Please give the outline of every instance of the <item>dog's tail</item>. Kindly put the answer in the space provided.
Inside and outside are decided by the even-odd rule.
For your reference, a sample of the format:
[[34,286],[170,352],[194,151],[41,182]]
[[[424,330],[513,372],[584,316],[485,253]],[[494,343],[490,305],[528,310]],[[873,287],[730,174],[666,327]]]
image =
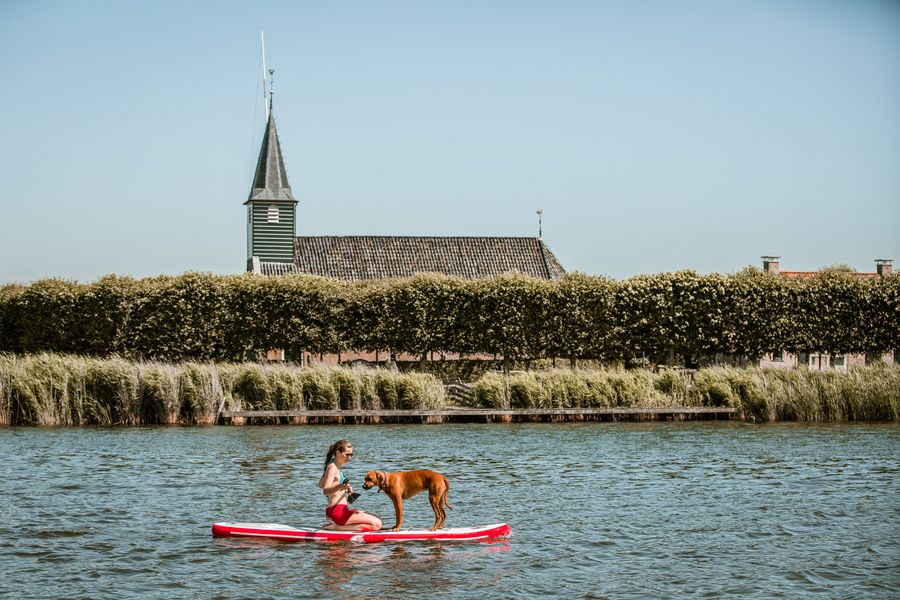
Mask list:
[[442,506],[448,508],[452,510],[452,506],[449,505],[448,499],[449,487],[450,487],[449,480],[445,479],[445,487],[439,503]]

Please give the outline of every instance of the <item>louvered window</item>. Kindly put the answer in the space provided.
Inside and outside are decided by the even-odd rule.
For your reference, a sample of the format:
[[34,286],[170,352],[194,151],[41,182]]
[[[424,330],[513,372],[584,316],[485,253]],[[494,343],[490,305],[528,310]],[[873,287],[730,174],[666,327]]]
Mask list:
[[272,205],[268,207],[267,220],[270,223],[279,223],[279,211],[278,206]]

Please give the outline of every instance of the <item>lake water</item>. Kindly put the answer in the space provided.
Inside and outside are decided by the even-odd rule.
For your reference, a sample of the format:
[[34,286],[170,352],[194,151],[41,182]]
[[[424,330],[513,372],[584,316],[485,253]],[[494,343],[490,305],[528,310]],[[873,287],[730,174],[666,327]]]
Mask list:
[[[0,523],[0,594],[12,597],[289,598],[412,597],[437,595],[452,598],[510,597],[611,598],[735,597],[746,598],[898,598],[900,592],[900,428],[896,425],[760,425],[717,423],[500,424],[99,429],[0,429],[2,519]],[[490,543],[411,542],[375,544],[213,539],[209,524],[221,520],[274,522],[313,527],[323,522],[324,498],[316,486],[327,445],[343,436],[352,440],[356,456],[344,470],[358,487],[366,470],[436,469],[451,479],[449,527],[508,522],[514,531],[509,541]],[[425,495],[406,502],[405,526],[429,527],[433,518]],[[392,507],[384,495],[369,491],[354,505],[393,522]]]

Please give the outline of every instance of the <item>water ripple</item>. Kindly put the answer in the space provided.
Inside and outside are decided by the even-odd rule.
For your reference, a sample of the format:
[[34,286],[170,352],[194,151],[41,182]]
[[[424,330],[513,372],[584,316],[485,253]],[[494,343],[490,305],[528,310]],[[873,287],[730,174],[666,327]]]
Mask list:
[[[431,596],[435,590],[448,597],[482,599],[488,587],[498,597],[645,598],[893,597],[900,584],[900,430],[896,425],[761,426],[732,423],[590,424],[311,427],[0,429],[0,494],[7,510],[0,524],[0,558],[7,574],[3,587],[16,597],[261,597],[286,598]],[[421,543],[411,544],[280,543],[271,541],[210,538],[209,524],[217,520],[276,521],[306,526],[321,524],[325,498],[315,486],[326,447],[339,437],[351,437],[356,453],[346,472],[357,483],[367,470],[437,469],[451,478],[449,526],[508,521],[515,532],[509,542],[484,544]],[[408,526],[431,526],[432,514],[425,496],[406,501],[405,520]],[[368,492],[354,506],[393,519],[391,504],[384,495]]]

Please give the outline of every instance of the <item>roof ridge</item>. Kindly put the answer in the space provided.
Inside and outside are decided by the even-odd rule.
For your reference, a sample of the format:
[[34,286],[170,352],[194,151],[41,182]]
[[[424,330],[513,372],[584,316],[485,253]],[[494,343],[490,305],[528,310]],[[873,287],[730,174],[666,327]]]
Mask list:
[[550,266],[549,268],[547,253],[545,251],[545,245],[540,237],[537,239],[539,250],[543,259],[543,265],[548,279],[551,278]]
[[536,240],[540,239],[532,236],[478,236],[456,235],[398,235],[378,234],[374,235],[360,234],[355,235],[305,235],[297,236],[298,239],[301,238],[309,239],[314,238],[395,238],[418,239],[473,239],[471,240],[498,239],[531,240]]

